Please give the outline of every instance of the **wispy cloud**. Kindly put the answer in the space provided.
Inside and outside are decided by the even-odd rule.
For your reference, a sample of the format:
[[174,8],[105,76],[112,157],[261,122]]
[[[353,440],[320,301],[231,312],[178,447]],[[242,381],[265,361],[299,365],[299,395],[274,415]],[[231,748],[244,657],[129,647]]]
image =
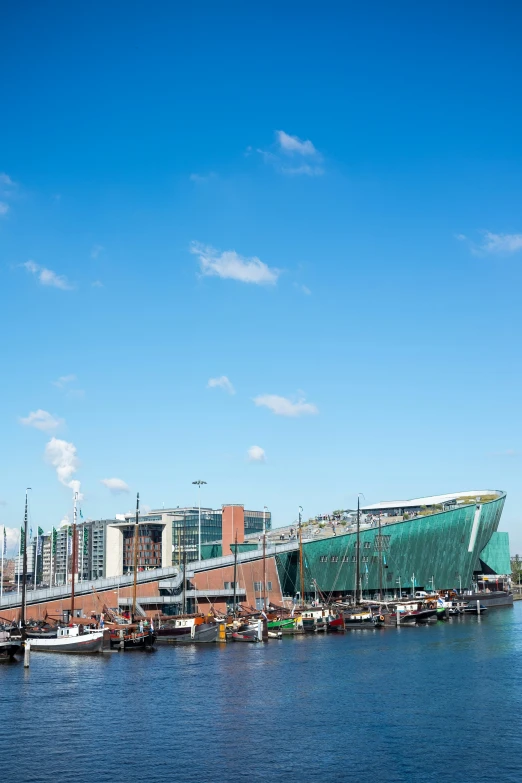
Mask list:
[[277,415],[289,417],[299,417],[305,415],[314,415],[319,413],[317,406],[311,403],[307,403],[302,397],[295,401],[278,395],[265,394],[257,396],[254,400],[255,405],[265,407]]
[[276,133],[277,142],[281,151],[286,154],[293,155],[295,154],[303,156],[317,156],[318,152],[313,144],[310,140],[302,140],[297,136],[293,136],[282,130],[278,130]]
[[308,296],[311,295],[311,291],[306,285],[295,282],[294,287],[298,289],[302,293]]
[[59,428],[64,424],[64,420],[42,409],[39,409],[33,412],[30,412],[28,416],[20,418],[20,423],[25,426],[29,426],[45,432],[51,432]]
[[235,394],[235,390],[231,382],[227,376],[222,376],[208,379],[207,388],[221,388],[233,396]]
[[90,255],[92,259],[97,259],[100,255],[105,249],[102,245],[96,244],[92,247]]
[[190,252],[198,256],[201,273],[205,276],[215,276],[225,279],[233,279],[241,282],[262,285],[275,285],[280,274],[280,270],[269,266],[256,257],[243,257],[233,250],[221,252],[210,246],[204,245],[198,242],[193,242],[190,247]]
[[93,287],[98,288],[103,288],[104,286],[104,285],[100,280],[96,280],[91,283],[92,288]]
[[8,174],[4,172],[0,172],[0,194],[3,198],[0,202],[0,218],[7,216],[11,208],[8,202],[10,199],[16,195],[17,185]]
[[254,445],[249,448],[247,453],[248,461],[253,462],[266,462],[266,455],[264,450],[261,446]]
[[55,381],[51,381],[53,385],[61,389],[73,382],[77,381],[77,376],[73,374],[61,376]]
[[65,486],[69,487],[74,491],[79,493],[80,489],[80,482],[72,477],[77,473],[79,462],[77,455],[77,450],[74,443],[52,437],[46,445],[45,450],[45,460],[55,468],[58,480]]
[[472,253],[476,255],[508,255],[513,254],[522,250],[522,233],[509,234],[505,233],[496,233],[486,230],[481,232],[481,239],[478,243],[461,232],[455,235],[456,239],[467,244]]
[[202,175],[198,173],[191,173],[189,178],[193,182],[197,184],[204,184],[217,177],[217,174],[212,171],[205,175]]
[[509,449],[502,451],[493,453],[492,456],[501,457],[516,457],[520,456],[520,451],[513,449]]
[[121,479],[117,478],[106,478],[108,479],[103,479],[99,482],[103,485],[113,494],[117,494],[128,493],[130,489],[127,483]]
[[74,286],[69,283],[66,277],[58,274],[51,270],[41,266],[30,260],[20,265],[30,273],[36,276],[41,285],[53,287],[63,290],[73,290]]
[[291,176],[295,176],[304,175],[313,177],[314,176],[320,176],[324,173],[324,169],[320,166],[312,166],[308,164],[300,164],[302,165],[291,167],[293,166],[282,166],[280,171],[284,174]]
[[73,374],[62,376],[55,381],[50,382],[57,388],[65,392],[65,396],[72,399],[79,399],[84,397],[85,393],[83,389],[71,388],[71,385],[77,381],[77,376]]
[[[290,176],[320,176],[325,173],[322,164],[322,156],[310,140],[303,140],[297,136],[291,135],[282,130],[277,130],[275,134],[276,140],[271,149],[259,149],[255,150],[263,157],[264,162],[272,166],[281,173]],[[288,165],[287,158],[293,158],[292,165]]]
[[522,250],[522,234],[496,234],[492,232],[486,231],[483,234],[483,239],[478,248],[484,252],[495,254],[510,254]]

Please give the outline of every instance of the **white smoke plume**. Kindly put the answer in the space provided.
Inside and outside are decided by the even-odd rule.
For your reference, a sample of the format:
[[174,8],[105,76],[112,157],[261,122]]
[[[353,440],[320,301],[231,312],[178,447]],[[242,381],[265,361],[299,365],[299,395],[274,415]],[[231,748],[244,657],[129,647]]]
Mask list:
[[77,471],[79,462],[77,456],[77,450],[73,443],[52,437],[46,445],[45,450],[45,458],[56,470],[58,480],[65,486],[70,487],[74,492],[78,492],[80,500],[83,496],[80,493],[80,481],[72,477]]

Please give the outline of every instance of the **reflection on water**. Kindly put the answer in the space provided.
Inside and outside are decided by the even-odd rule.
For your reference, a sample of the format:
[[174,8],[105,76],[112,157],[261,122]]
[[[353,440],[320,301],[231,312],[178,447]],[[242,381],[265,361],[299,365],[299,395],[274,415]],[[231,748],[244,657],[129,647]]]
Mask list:
[[518,725],[522,704],[522,681],[519,670],[522,647],[522,602],[511,609],[492,610],[484,618],[468,617],[427,627],[354,632],[339,636],[305,636],[255,645],[163,647],[149,654],[138,651],[85,657],[32,654],[29,671],[20,664],[0,666],[0,757],[10,783],[57,781],[129,783],[244,781],[319,781],[477,783],[483,781],[518,782],[522,769],[522,742]]

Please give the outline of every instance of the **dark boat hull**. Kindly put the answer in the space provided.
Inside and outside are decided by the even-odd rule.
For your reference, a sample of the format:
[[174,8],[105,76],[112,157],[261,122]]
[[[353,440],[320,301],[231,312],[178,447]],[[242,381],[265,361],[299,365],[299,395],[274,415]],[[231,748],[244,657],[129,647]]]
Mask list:
[[204,624],[195,626],[194,636],[192,636],[189,629],[189,633],[180,634],[169,636],[164,635],[158,638],[158,643],[181,644],[215,643],[218,640],[219,628],[218,624]]
[[506,606],[513,606],[513,594],[502,591],[494,591],[489,593],[476,593],[469,595],[463,596],[464,600],[471,602],[475,602],[479,600],[481,605],[487,608]]
[[213,643],[217,641],[219,632],[219,625],[209,625],[205,627],[197,625],[194,637],[181,637],[177,643]]
[[19,641],[12,641],[0,642],[0,662],[12,660],[15,655],[21,650],[21,640]]
[[137,632],[139,633],[124,636],[123,639],[118,635],[111,633],[110,642],[111,648],[116,649],[121,649],[122,641],[123,641],[123,649],[127,650],[136,649],[141,649],[150,648],[154,645],[156,638],[154,634]]

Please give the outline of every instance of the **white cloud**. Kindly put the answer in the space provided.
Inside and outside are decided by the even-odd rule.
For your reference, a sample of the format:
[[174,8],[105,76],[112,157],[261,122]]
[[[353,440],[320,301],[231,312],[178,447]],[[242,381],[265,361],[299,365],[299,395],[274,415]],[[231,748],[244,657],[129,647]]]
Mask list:
[[308,296],[311,295],[311,291],[306,285],[297,283],[294,283],[294,286],[300,291],[304,294]]
[[215,378],[210,378],[207,384],[207,388],[221,388],[226,391],[231,395],[235,394],[235,390],[231,382],[227,376],[222,376]]
[[516,252],[522,250],[522,234],[497,234],[487,231],[483,232],[483,238],[482,242],[479,246],[479,250],[489,253],[507,254]]
[[130,489],[126,482],[121,479],[117,478],[106,478],[108,479],[103,479],[99,482],[109,489],[112,494],[117,494],[128,493]]
[[310,140],[303,141],[297,136],[293,136],[288,134],[282,130],[278,130],[276,134],[277,141],[281,151],[291,155],[296,154],[304,156],[317,156],[318,154],[316,149]]
[[248,460],[252,462],[266,462],[266,457],[264,449],[259,446],[254,445],[249,448],[247,453],[248,455]]
[[103,252],[105,248],[99,244],[95,244],[91,250],[90,254],[92,259],[97,259],[102,252]]
[[6,216],[10,208],[8,204],[5,202],[0,202],[0,217]]
[[[6,543],[7,555],[13,556],[18,554],[20,529],[16,528],[5,527],[6,537]],[[3,546],[4,526],[0,524],[0,546]]]
[[294,402],[287,398],[277,395],[261,395],[254,398],[254,403],[258,406],[266,407],[277,415],[292,417],[299,417],[305,415],[314,415],[319,412],[317,407],[313,404],[305,402],[302,398]]
[[269,266],[256,257],[246,258],[233,251],[225,251],[221,253],[212,247],[204,245],[198,242],[192,242],[190,249],[191,253],[198,256],[202,274],[206,276],[215,276],[225,279],[233,279],[241,282],[262,285],[275,285],[281,271]]
[[4,172],[0,172],[0,185],[3,186],[14,186],[15,184],[14,182],[9,175]]
[[79,463],[76,448],[73,443],[52,437],[45,447],[45,458],[56,470],[58,480],[65,486],[69,487],[75,492],[79,493],[80,487],[80,482],[72,477],[77,471]]
[[40,283],[45,286],[54,287],[63,290],[72,290],[73,286],[68,282],[66,277],[58,274],[53,271],[41,266],[30,260],[20,265],[29,272],[37,277]]
[[52,382],[53,385],[59,388],[63,388],[67,385],[77,380],[76,374],[69,374],[71,375],[62,376],[58,378],[58,380]]
[[[324,175],[324,168],[319,164],[323,161],[321,155],[310,140],[303,140],[296,136],[291,135],[279,129],[276,133],[276,142],[272,149],[276,151],[261,149],[256,150],[263,158],[264,162],[272,166],[281,173],[290,176],[298,176],[303,175],[312,177]],[[288,165],[287,161],[289,157],[293,158],[294,165]]]
[[97,288],[103,288],[104,286],[104,285],[100,280],[96,280],[92,282],[91,286]]
[[24,418],[20,418],[21,423],[26,426],[30,426],[45,432],[50,432],[57,429],[64,424],[64,420],[59,418],[44,410],[39,409],[36,411],[30,412],[28,416]]

